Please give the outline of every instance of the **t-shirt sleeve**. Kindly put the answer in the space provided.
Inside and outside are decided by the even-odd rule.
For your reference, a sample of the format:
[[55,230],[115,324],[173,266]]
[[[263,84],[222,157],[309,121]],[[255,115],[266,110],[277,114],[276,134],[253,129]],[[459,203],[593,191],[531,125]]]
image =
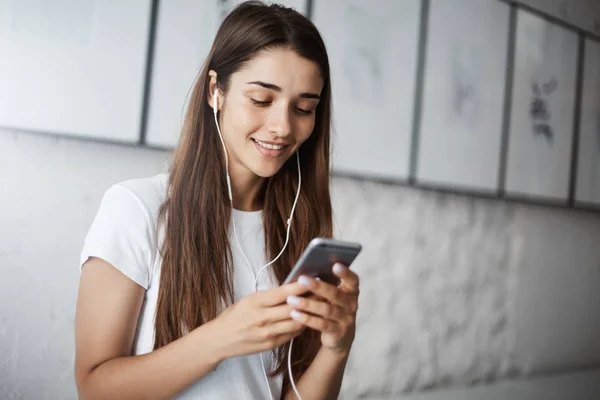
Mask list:
[[80,269],[89,257],[96,257],[104,260],[112,265],[132,280],[144,288],[148,288],[151,276],[150,271],[155,246],[154,234],[148,211],[139,197],[127,188],[117,184],[106,191],[101,202],[99,209],[86,236],[80,258]]

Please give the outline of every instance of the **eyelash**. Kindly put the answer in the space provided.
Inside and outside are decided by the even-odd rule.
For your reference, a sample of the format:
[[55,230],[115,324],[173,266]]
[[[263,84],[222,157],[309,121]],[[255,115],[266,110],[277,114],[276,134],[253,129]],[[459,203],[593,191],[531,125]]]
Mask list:
[[[268,101],[259,101],[252,98],[250,98],[251,102],[255,105],[257,106],[264,107],[271,103]],[[296,107],[297,112],[302,115],[306,116],[311,114],[315,111],[313,110],[307,110],[299,108]]]

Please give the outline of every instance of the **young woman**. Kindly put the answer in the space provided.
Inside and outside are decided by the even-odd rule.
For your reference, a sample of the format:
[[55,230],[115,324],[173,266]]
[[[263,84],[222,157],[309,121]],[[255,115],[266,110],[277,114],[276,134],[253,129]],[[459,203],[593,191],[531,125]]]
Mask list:
[[[168,174],[118,183],[106,191],[81,253],[82,266],[76,318],[76,383],[82,399],[172,398],[243,399],[294,399],[332,399],[338,396],[346,361],[354,338],[359,286],[357,276],[344,266],[333,267],[342,282],[338,287],[307,277],[289,285],[280,285],[313,237],[332,237],[332,214],[329,187],[331,89],[328,58],[322,39],[313,24],[298,12],[280,6],[251,2],[240,5],[224,20],[192,92],[181,138]],[[289,380],[288,365],[294,380]]]

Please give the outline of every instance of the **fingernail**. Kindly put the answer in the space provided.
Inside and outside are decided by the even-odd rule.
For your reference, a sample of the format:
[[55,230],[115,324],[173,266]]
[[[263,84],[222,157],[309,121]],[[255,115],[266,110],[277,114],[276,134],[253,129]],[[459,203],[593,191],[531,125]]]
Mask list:
[[298,305],[300,302],[300,298],[296,296],[288,296],[287,299],[287,303],[291,305]]
[[290,316],[294,319],[300,319],[302,315],[302,313],[296,310],[292,310],[294,311],[291,311]]
[[311,282],[311,280],[306,276],[302,276],[300,277],[299,277],[298,281],[301,285],[306,286],[310,286]]
[[343,272],[344,268],[341,264],[337,263],[336,263],[333,268],[334,272],[340,273]]

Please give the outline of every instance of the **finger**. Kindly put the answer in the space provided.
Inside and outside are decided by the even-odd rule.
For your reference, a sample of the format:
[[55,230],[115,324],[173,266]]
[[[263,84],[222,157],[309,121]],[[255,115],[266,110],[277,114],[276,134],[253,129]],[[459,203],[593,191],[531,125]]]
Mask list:
[[287,303],[295,309],[304,312],[319,316],[323,318],[340,322],[347,316],[339,306],[330,303],[315,299],[303,298],[296,296],[289,296],[287,299]]
[[297,282],[306,287],[314,294],[334,304],[341,306],[347,306],[347,300],[344,292],[340,290],[335,286],[323,281],[317,280],[311,277],[302,275]]
[[320,317],[311,315],[297,310],[293,310],[290,314],[293,319],[308,327],[321,332],[336,333],[339,329],[339,325],[337,322]]
[[297,282],[288,284],[283,285],[270,289],[257,292],[250,295],[248,297],[252,296],[252,301],[255,301],[259,307],[271,307],[285,303],[288,296],[298,296],[308,292],[310,290],[306,287]]
[[346,266],[340,263],[336,263],[333,267],[333,273],[341,279],[341,284],[337,287],[347,293],[355,294],[359,294],[359,278],[357,274],[351,270]]
[[299,331],[283,334],[276,337],[275,341],[276,345],[271,348],[275,348],[278,347],[283,344],[288,342],[293,339],[301,335],[302,333],[306,328],[303,324],[302,327]]
[[[277,322],[290,319],[290,312],[295,308],[291,305],[284,302],[283,304],[266,308],[262,308],[258,310],[260,316],[258,326],[265,326]],[[292,297],[299,297],[297,296],[289,296]]]
[[290,318],[290,314],[288,312],[288,319],[283,321],[277,322],[264,327],[258,330],[259,340],[269,340],[274,339],[282,335],[296,334],[304,328],[304,325],[300,323],[300,322]]
[[328,302],[328,300],[324,298],[313,293],[309,292],[309,293],[307,296],[306,294],[301,297],[303,297],[307,299],[317,300],[322,301]]

